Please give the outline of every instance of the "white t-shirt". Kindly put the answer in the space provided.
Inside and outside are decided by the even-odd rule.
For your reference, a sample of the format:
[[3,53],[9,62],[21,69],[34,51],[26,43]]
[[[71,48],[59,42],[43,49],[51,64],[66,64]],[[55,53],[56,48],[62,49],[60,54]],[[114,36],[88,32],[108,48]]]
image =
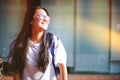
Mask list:
[[[39,71],[37,66],[38,54],[40,47],[40,43],[35,44],[30,40],[29,39],[29,44],[27,45],[29,45],[27,53],[27,58],[25,67],[23,73],[23,80],[56,80],[56,78],[52,62],[52,57],[51,52],[49,49],[49,54],[50,58],[49,59],[49,63],[45,71],[45,73],[43,73],[40,71]],[[55,58],[54,56],[55,60],[54,61],[56,65],[60,63],[66,64],[67,55],[65,50],[59,38],[58,39],[55,35],[53,36],[55,43],[55,52],[54,50]]]

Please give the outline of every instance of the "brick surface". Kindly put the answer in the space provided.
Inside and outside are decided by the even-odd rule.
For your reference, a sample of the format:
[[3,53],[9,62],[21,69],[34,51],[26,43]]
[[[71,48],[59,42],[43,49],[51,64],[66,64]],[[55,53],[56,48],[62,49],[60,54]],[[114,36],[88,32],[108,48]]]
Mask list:
[[[88,74],[90,75],[78,74],[69,74],[68,76],[68,80],[120,80],[120,75],[94,75]],[[0,80],[13,80],[13,77],[11,76],[2,76],[1,78],[0,76]]]
[[74,74],[72,75],[70,74],[68,78],[68,80],[120,80],[120,75],[77,75],[79,74],[75,75]]

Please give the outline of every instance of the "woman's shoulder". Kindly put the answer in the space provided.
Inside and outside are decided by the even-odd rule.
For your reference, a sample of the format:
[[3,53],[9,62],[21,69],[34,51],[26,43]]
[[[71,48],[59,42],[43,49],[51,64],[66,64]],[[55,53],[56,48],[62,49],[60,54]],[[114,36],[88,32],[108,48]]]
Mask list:
[[55,46],[56,48],[59,44],[60,39],[59,38],[56,34],[51,33],[47,33],[47,35],[51,36],[52,38],[53,43],[55,43]]

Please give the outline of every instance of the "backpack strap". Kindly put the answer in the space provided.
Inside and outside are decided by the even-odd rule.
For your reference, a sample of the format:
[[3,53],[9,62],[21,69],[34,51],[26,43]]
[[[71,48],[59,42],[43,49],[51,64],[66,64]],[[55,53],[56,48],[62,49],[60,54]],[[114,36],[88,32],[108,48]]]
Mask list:
[[[52,57],[52,62],[55,73],[56,77],[57,75],[57,73],[54,61],[54,54],[55,42],[53,36],[53,34],[49,33],[47,33],[48,44],[49,44]],[[52,44],[50,45],[51,42],[50,42],[52,39]]]

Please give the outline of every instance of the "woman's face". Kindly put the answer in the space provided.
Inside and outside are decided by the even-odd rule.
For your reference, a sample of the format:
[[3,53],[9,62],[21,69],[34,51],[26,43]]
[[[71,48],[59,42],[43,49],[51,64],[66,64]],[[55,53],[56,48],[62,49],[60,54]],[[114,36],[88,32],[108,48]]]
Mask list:
[[39,28],[43,30],[47,30],[49,24],[50,18],[47,14],[43,9],[36,9],[33,17],[32,23],[31,23],[33,27]]

